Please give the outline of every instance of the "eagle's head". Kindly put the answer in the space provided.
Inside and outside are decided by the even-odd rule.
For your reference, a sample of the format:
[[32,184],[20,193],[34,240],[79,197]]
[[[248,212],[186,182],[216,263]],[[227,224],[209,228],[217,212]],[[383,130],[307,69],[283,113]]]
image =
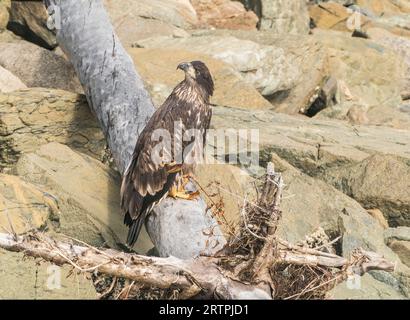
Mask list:
[[212,77],[208,68],[203,62],[199,61],[193,61],[191,62],[184,62],[179,64],[177,68],[183,70],[185,73],[185,80],[191,83],[198,85],[208,96],[212,96],[214,91],[214,85]]

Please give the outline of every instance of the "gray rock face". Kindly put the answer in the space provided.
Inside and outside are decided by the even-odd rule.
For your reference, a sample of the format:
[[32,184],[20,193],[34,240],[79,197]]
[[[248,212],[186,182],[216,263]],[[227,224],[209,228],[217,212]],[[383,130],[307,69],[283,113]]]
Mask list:
[[155,35],[167,35],[180,37],[189,35],[184,29],[189,29],[198,23],[196,13],[189,0],[174,0],[170,1],[160,0],[140,0],[136,1],[130,0],[104,0],[104,4],[116,32],[124,46],[129,46],[138,40],[146,38]]
[[307,34],[309,30],[309,16],[306,1],[304,0],[292,0],[294,1],[280,0],[275,1],[267,0],[261,0],[261,15],[260,28],[263,30],[270,29],[273,33],[280,34]]
[[38,87],[62,89],[73,92],[83,92],[80,84],[70,63],[62,57],[52,52],[25,41],[17,41],[19,42],[0,43],[0,65],[7,69],[18,77],[29,87]]
[[379,208],[384,214],[388,220],[390,226],[410,226],[410,160],[388,155],[373,155],[356,164],[327,170],[320,175],[321,178],[355,199],[368,209]]
[[231,36],[198,36],[194,37],[176,39],[169,37],[163,37],[146,39],[138,42],[138,46],[146,48],[188,49],[201,54],[207,54],[216,59],[222,60],[235,68],[246,82],[253,85],[257,89],[265,96],[271,95],[278,91],[285,91],[294,87],[298,78],[301,74],[300,65],[295,63],[296,57],[290,53],[286,54],[283,49],[272,46],[261,45],[252,41],[246,40],[241,40]]
[[308,119],[302,116],[293,116],[267,111],[255,110],[251,111],[216,107],[213,114],[212,125],[216,128],[259,128],[259,147],[262,162],[270,161],[270,152],[273,151],[294,166],[313,176],[319,175],[321,171],[359,162],[376,153],[394,155],[410,160],[410,131],[376,126],[352,126],[342,121],[321,119]]
[[385,242],[388,243],[395,240],[406,241],[410,241],[410,227],[406,227],[400,226],[401,227],[393,228],[389,228],[384,231]]

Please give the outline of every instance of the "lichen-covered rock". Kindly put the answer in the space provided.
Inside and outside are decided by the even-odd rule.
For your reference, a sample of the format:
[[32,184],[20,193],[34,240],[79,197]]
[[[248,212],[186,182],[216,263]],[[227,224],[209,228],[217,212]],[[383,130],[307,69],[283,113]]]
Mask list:
[[105,139],[96,119],[89,110],[85,97],[77,94],[60,90],[35,88],[0,94],[0,167],[10,167],[17,161],[21,154],[32,152],[43,144],[54,141],[66,144],[80,151],[99,159],[104,155]]

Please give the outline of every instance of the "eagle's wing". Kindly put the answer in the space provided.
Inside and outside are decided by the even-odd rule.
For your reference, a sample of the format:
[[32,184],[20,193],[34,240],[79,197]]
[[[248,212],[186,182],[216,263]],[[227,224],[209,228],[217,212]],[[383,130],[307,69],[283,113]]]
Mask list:
[[124,174],[121,187],[121,209],[124,216],[124,223],[131,228],[126,242],[131,246],[135,243],[146,216],[155,204],[159,202],[167,193],[171,187],[176,177],[176,173],[168,173],[172,170],[172,165],[157,162],[152,159],[153,149],[160,143],[151,139],[153,132],[157,129],[165,129],[171,134],[171,144],[163,144],[163,153],[170,155],[170,159],[174,159],[173,151],[174,149],[174,121],[182,116],[184,106],[180,106],[183,101],[176,99],[172,94],[164,103],[153,115],[150,119],[140,135],[135,147],[132,159]]

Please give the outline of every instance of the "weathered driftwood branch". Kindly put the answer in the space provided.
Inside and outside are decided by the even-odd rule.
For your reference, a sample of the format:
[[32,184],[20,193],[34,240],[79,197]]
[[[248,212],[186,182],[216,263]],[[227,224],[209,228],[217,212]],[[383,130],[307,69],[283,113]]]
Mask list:
[[[123,173],[131,158],[137,137],[155,110],[141,78],[136,71],[132,60],[123,47],[114,31],[103,5],[102,0],[43,0],[46,6],[52,14],[50,18],[54,17],[57,34],[57,41],[73,65],[83,87],[90,107],[98,119],[119,171]],[[211,217],[203,200],[194,201],[178,200],[168,198],[156,208],[147,225],[147,230],[161,256],[173,255],[182,258],[186,258],[194,256],[205,250],[211,253],[219,249],[226,242],[216,221]],[[220,243],[215,248],[206,248],[206,243]],[[203,231],[213,229],[213,235],[204,235]]]
[[[214,257],[206,257],[202,256],[195,259],[183,260],[173,257],[165,258],[151,257],[121,252],[110,249],[101,249],[76,245],[66,242],[55,241],[41,234],[35,234],[16,237],[12,235],[0,233],[0,247],[9,251],[22,252],[28,256],[40,258],[59,265],[68,264],[82,272],[92,272],[96,271],[110,276],[132,280],[139,284],[154,288],[167,289],[172,288],[179,291],[178,298],[202,297],[232,299],[271,299],[270,294],[253,284],[246,284],[228,277],[218,264],[218,259]],[[355,272],[362,274],[370,270],[378,270],[393,271],[395,266],[378,255],[361,250],[357,250],[354,257],[350,260],[339,256],[329,257],[324,252],[312,250],[311,253],[304,253],[302,249],[297,251],[293,245],[292,248],[280,248],[275,258],[277,263],[330,267],[334,268],[345,269],[352,267]]]

